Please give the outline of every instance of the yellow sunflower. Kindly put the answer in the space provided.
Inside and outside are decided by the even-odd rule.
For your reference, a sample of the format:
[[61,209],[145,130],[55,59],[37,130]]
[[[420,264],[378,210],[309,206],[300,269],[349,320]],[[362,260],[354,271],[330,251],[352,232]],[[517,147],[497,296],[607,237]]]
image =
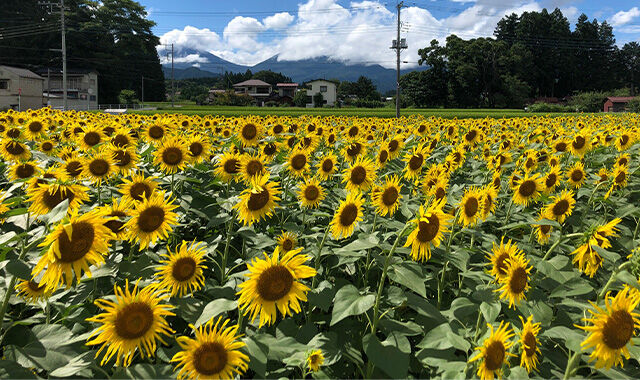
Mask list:
[[500,377],[503,365],[508,363],[508,357],[514,355],[508,352],[513,343],[509,341],[514,335],[513,331],[509,327],[509,323],[501,322],[499,326],[495,331],[492,325],[486,324],[490,329],[490,336],[485,339],[481,347],[476,347],[476,350],[480,351],[476,356],[470,359],[471,362],[482,359],[477,371],[477,374],[481,380],[493,380],[495,376]]
[[369,190],[376,178],[376,169],[373,162],[368,158],[360,157],[348,168],[344,169],[342,182],[346,183],[346,187],[350,192],[358,191],[365,192]]
[[321,159],[318,164],[318,174],[324,181],[330,178],[336,170],[337,160],[336,156],[332,154],[328,154]]
[[69,217],[64,218],[61,222],[54,227],[52,231],[39,246],[46,247],[47,251],[40,259],[32,271],[34,278],[44,271],[39,284],[45,286],[47,291],[54,291],[61,282],[69,288],[73,281],[73,273],[79,283],[83,270],[89,278],[91,274],[89,266],[94,265],[98,266],[104,263],[104,256],[108,253],[109,241],[113,239],[113,234],[104,224],[106,220],[103,213],[97,209],[82,215],[74,213]]
[[286,253],[291,250],[297,248],[298,242],[296,234],[287,231],[283,231],[276,240],[279,248],[282,253]]
[[84,160],[78,157],[71,157],[62,164],[62,168],[70,178],[77,179],[81,179],[84,171],[85,171],[85,167]]
[[167,345],[160,335],[170,336],[173,332],[165,318],[174,315],[170,310],[174,306],[161,302],[169,296],[161,293],[156,284],[152,284],[138,290],[139,279],[131,292],[127,279],[124,290],[115,283],[114,288],[115,300],[105,299],[99,299],[94,302],[96,306],[104,310],[104,312],[87,319],[87,321],[102,324],[93,331],[86,344],[90,345],[102,345],[96,354],[96,359],[104,349],[107,349],[101,361],[101,365],[105,365],[115,354],[116,357],[116,366],[122,366],[126,367],[130,365],[136,350],[140,352],[142,358],[155,356],[157,341]]
[[307,153],[303,150],[295,149],[289,155],[287,159],[287,168],[290,173],[295,177],[299,177],[303,176],[309,167],[309,158]]
[[325,192],[320,183],[316,178],[307,178],[300,186],[298,194],[298,198],[302,206],[308,208],[315,208],[319,206],[319,205],[325,197]]
[[108,227],[114,235],[114,240],[125,240],[127,236],[127,231],[124,227],[126,222],[122,219],[129,217],[129,211],[130,207],[128,202],[123,198],[119,199],[114,199],[110,205],[104,205],[101,209],[105,216],[111,219],[104,223],[106,227]]
[[238,304],[240,309],[244,310],[244,315],[250,314],[249,320],[253,321],[258,314],[260,319],[259,327],[265,324],[270,325],[275,322],[278,309],[283,316],[293,315],[292,311],[297,313],[301,311],[300,301],[307,301],[306,293],[310,289],[298,280],[316,276],[316,270],[303,264],[311,258],[307,255],[299,254],[303,248],[294,249],[288,252],[280,260],[280,249],[276,247],[271,258],[264,252],[265,259],[254,258],[247,266],[249,273],[245,275],[250,278],[240,285]]
[[538,357],[538,353],[540,353],[539,343],[537,337],[540,331],[540,323],[533,323],[533,317],[531,314],[526,321],[520,315],[519,317],[523,325],[523,327],[520,333],[520,339],[521,357],[520,366],[525,368],[528,373],[537,369],[537,365],[539,361]]
[[24,181],[30,179],[35,176],[37,176],[41,173],[42,169],[38,167],[36,162],[33,161],[29,162],[24,162],[16,163],[9,168],[8,178],[12,181]]
[[402,197],[400,193],[402,188],[400,184],[400,178],[395,175],[387,177],[385,184],[381,186],[372,192],[372,200],[378,214],[385,217],[387,215],[392,216],[398,208]]
[[35,119],[31,119],[26,125],[24,129],[24,134],[27,139],[34,141],[41,137],[45,134],[46,130],[45,128],[45,124],[43,120]]
[[486,219],[490,215],[494,213],[496,209],[497,200],[498,196],[498,191],[494,185],[491,183],[481,189],[482,193],[482,197],[481,202],[483,205],[481,213],[481,218]]
[[166,239],[173,226],[177,224],[178,214],[172,211],[179,206],[173,204],[172,199],[165,199],[165,192],[155,192],[148,198],[136,204],[135,208],[131,213],[131,218],[126,223],[124,227],[128,232],[128,240],[132,242],[139,242],[141,251],[148,247],[150,243],[154,243],[160,239]]
[[419,145],[411,151],[407,153],[404,159],[406,163],[404,170],[405,172],[404,177],[410,180],[416,179],[420,174],[423,166],[426,161],[427,157],[428,150],[421,145]]
[[56,148],[56,144],[54,141],[50,140],[45,140],[41,142],[40,142],[38,146],[40,151],[48,155],[49,155],[53,153],[55,148]]
[[137,170],[139,159],[137,152],[132,148],[120,148],[112,147],[110,150],[115,168],[120,175],[125,176],[131,175],[133,173]]
[[544,183],[544,179],[539,177],[539,174],[530,175],[526,173],[523,178],[518,181],[518,183],[514,189],[513,200],[514,203],[525,206],[534,201],[538,198],[545,187]]
[[34,304],[39,301],[47,299],[53,292],[52,290],[47,291],[46,287],[45,285],[41,285],[37,282],[33,280],[19,280],[19,282],[16,286],[16,290],[18,291],[18,295],[26,301],[26,302]]
[[239,350],[246,345],[238,339],[242,336],[238,333],[238,324],[227,327],[229,320],[225,319],[221,326],[222,317],[219,317],[214,326],[214,318],[210,319],[207,323],[197,328],[190,326],[195,332],[195,339],[183,336],[176,339],[182,350],[174,355],[170,362],[177,362],[176,370],[180,368],[177,379],[233,379],[237,374],[241,377],[248,368],[249,357]]
[[97,146],[101,143],[107,141],[107,137],[104,135],[103,131],[96,126],[88,125],[83,128],[84,132],[79,135],[78,138],[79,147],[84,150],[87,151]]
[[584,164],[578,160],[567,172],[566,174],[569,185],[574,188],[580,188],[585,181],[587,175],[584,169]]
[[572,154],[578,157],[583,157],[586,153],[591,147],[591,137],[586,133],[579,133],[575,135],[573,140],[569,146],[569,148]]
[[451,215],[443,212],[442,209],[446,203],[446,198],[442,198],[441,200],[432,202],[426,210],[423,205],[420,206],[419,213],[416,219],[412,221],[416,227],[408,237],[404,246],[407,247],[411,246],[411,252],[412,258],[416,261],[426,261],[430,259],[431,255],[431,247],[438,247],[444,237],[444,233],[448,232],[448,226],[452,217]]
[[253,122],[248,122],[240,127],[238,131],[238,135],[244,147],[252,146],[257,144],[263,133],[263,129],[261,125]]
[[362,205],[363,201],[360,194],[355,192],[349,192],[345,200],[341,202],[339,207],[330,223],[332,236],[336,239],[342,238],[346,238],[352,235],[356,224],[363,219]]
[[265,162],[265,158],[259,155],[252,155],[246,154],[241,156],[240,161],[239,172],[242,178],[246,185],[250,186],[253,184],[266,174],[267,174],[268,176],[269,172],[266,168]]
[[[548,244],[553,228],[551,225],[543,224],[538,224],[535,226],[535,230],[538,242],[542,245]],[[547,218],[543,209],[540,213],[538,220],[539,221]]]
[[554,191],[556,187],[562,180],[562,174],[559,166],[552,166],[549,171],[544,177],[544,194],[548,194]]
[[68,213],[72,213],[78,210],[83,203],[89,200],[89,189],[83,185],[67,183],[46,183],[34,188],[28,192],[28,202],[30,202],[29,211],[35,215],[44,215],[50,212],[57,206],[65,200],[69,201]]
[[112,156],[108,151],[102,151],[104,152],[97,153],[90,157],[87,157],[84,161],[82,177],[91,179],[95,183],[99,184],[104,180],[108,180],[116,171]]
[[561,194],[557,196],[552,196],[552,202],[546,206],[545,211],[545,216],[547,219],[554,220],[558,221],[558,223],[563,223],[564,221],[572,212],[576,202],[574,198],[573,192],[569,190],[563,190]]
[[156,177],[145,177],[141,171],[139,174],[134,175],[131,179],[123,178],[123,182],[120,186],[119,191],[123,194],[122,199],[128,203],[135,204],[151,197],[159,184],[155,181]]
[[525,292],[530,288],[529,281],[529,275],[532,269],[523,252],[518,252],[505,260],[506,268],[506,274],[500,282],[501,287],[495,291],[497,292],[501,292],[500,299],[509,300],[509,306],[518,305],[522,299],[526,299]]
[[494,277],[496,282],[500,283],[507,278],[508,274],[507,269],[507,260],[512,258],[522,253],[522,251],[518,248],[516,244],[508,240],[506,244],[504,242],[504,237],[502,237],[499,246],[494,241],[491,255],[485,257],[489,260],[490,270],[490,274]]
[[321,350],[317,349],[312,351],[308,354],[306,361],[306,363],[310,371],[315,372],[319,371],[320,366],[322,366],[324,362],[324,357]]
[[627,186],[627,183],[629,175],[628,171],[628,167],[624,166],[615,166],[611,174],[612,178],[612,183],[609,189],[605,195],[605,199],[608,199],[612,193],[616,190]]
[[183,241],[179,249],[174,252],[167,248],[168,254],[160,254],[167,259],[159,262],[164,265],[158,266],[156,275],[160,281],[158,285],[161,289],[166,289],[172,297],[177,295],[181,297],[198,290],[204,285],[204,280],[203,269],[208,269],[203,264],[205,252],[205,248],[204,243],[192,243],[189,247],[187,242]]
[[483,194],[481,190],[474,186],[466,190],[460,202],[459,207],[461,210],[459,219],[461,219],[465,227],[474,225],[479,219],[483,213],[484,202],[482,202]]
[[188,151],[187,147],[183,141],[177,137],[173,136],[165,139],[157,149],[154,154],[154,164],[159,166],[164,173],[171,174],[184,170],[188,162]]
[[591,318],[582,318],[589,326],[575,326],[590,333],[581,345],[585,349],[594,348],[590,356],[591,361],[596,361],[596,368],[604,367],[609,369],[613,366],[623,366],[623,358],[630,359],[629,347],[634,344],[631,339],[635,334],[635,330],[640,328],[640,314],[634,312],[640,301],[640,297],[637,292],[630,294],[630,287],[625,287],[612,298],[609,291],[605,297],[605,307],[601,308],[597,304],[591,303],[595,310],[589,310]]
[[215,174],[224,182],[228,183],[233,180],[237,180],[239,171],[240,163],[240,156],[236,153],[231,151],[227,151],[222,155],[221,155],[214,170]]
[[240,201],[232,207],[238,210],[238,217],[244,225],[251,225],[255,222],[259,222],[263,218],[270,217],[277,206],[276,202],[280,200],[278,196],[279,191],[277,182],[269,182],[269,174],[267,173],[257,180],[253,186],[244,190],[240,196]]

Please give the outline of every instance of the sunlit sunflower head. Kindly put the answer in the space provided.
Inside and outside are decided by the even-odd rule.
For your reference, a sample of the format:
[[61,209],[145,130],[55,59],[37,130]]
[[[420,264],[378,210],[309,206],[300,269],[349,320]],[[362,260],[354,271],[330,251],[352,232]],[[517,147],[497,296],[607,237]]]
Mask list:
[[167,298],[167,294],[162,294],[156,284],[151,284],[139,290],[137,280],[131,292],[127,279],[124,290],[115,283],[114,288],[115,300],[105,299],[97,299],[94,304],[105,311],[86,320],[101,324],[92,333],[86,344],[91,345],[102,345],[96,354],[96,359],[106,349],[105,353],[101,361],[101,365],[105,365],[112,357],[116,356],[115,365],[126,367],[130,365],[137,350],[142,358],[154,356],[158,341],[166,345],[161,335],[169,336],[174,332],[166,321],[166,317],[176,315],[170,311],[174,306],[163,302]]
[[238,217],[244,225],[251,225],[255,222],[259,222],[261,219],[272,215],[274,210],[278,206],[276,202],[280,200],[279,196],[278,182],[269,182],[269,174],[267,173],[260,178],[250,187],[244,190],[240,196],[240,200],[237,204],[233,206],[238,212]]
[[130,216],[130,204],[123,198],[119,199],[113,199],[112,203],[101,207],[103,213],[109,220],[104,223],[106,227],[108,227],[114,235],[114,240],[125,240],[127,237],[127,231],[124,227],[126,222],[124,219]]
[[23,130],[24,136],[29,140],[35,141],[45,135],[46,131],[46,125],[45,121],[37,118],[29,120],[26,124]]
[[166,259],[160,262],[156,275],[160,282],[158,286],[166,291],[172,296],[177,296],[182,297],[198,290],[204,285],[204,279],[203,270],[207,268],[202,264],[206,253],[204,243],[198,243],[194,242],[190,245],[184,240],[180,247],[173,252],[167,247],[168,253],[160,255]]
[[78,145],[83,149],[81,150],[87,151],[98,146],[102,143],[108,141],[107,137],[101,129],[96,125],[87,125],[83,127],[83,132],[78,135],[77,138]]
[[[553,230],[553,226],[547,224],[539,223],[535,226],[535,231],[537,238],[538,242],[542,245],[548,244],[551,234]],[[538,218],[538,222],[542,221],[542,220],[547,218],[545,214],[545,210],[542,209]]]
[[308,354],[306,361],[306,363],[310,371],[315,372],[319,371],[320,366],[322,366],[324,362],[324,357],[321,350],[317,349],[312,351]]
[[615,165],[618,166],[628,167],[630,163],[631,159],[630,155],[627,153],[623,153],[618,156],[616,160]]
[[342,155],[350,164],[360,157],[364,157],[366,153],[367,149],[367,144],[360,141],[354,141],[344,147],[342,151]]
[[387,144],[383,144],[380,149],[376,155],[376,162],[379,167],[383,167],[390,159],[390,154],[388,149]]
[[276,247],[271,258],[264,252],[264,259],[255,258],[247,266],[249,273],[245,275],[250,278],[240,285],[238,304],[245,315],[249,314],[249,320],[252,321],[259,315],[260,320],[259,327],[265,324],[270,325],[274,323],[277,317],[277,310],[279,310],[282,316],[292,315],[301,311],[300,301],[307,301],[306,293],[310,289],[298,280],[315,276],[317,272],[312,268],[303,264],[311,258],[307,255],[299,254],[303,248],[294,249],[286,253],[280,259],[280,248]]
[[237,181],[239,177],[238,175],[240,167],[240,156],[236,153],[230,150],[229,150],[222,154],[219,158],[217,162],[216,166],[214,170],[215,174],[224,182],[228,183],[233,180]]
[[259,179],[266,175],[269,176],[269,172],[266,167],[265,159],[266,158],[260,155],[255,155],[245,154],[240,157],[240,165],[239,169],[240,175],[243,181],[247,186],[251,186],[256,183]]
[[195,339],[183,336],[176,339],[182,350],[174,355],[170,362],[177,362],[176,370],[180,368],[177,375],[177,379],[233,379],[237,374],[241,377],[248,368],[249,357],[239,350],[246,345],[238,338],[242,337],[238,332],[239,325],[226,326],[231,322],[227,319],[222,323],[222,316],[215,320],[211,319],[206,323],[197,328],[191,324],[190,327],[195,330]]
[[135,149],[131,148],[119,148],[114,146],[110,146],[109,150],[113,160],[114,168],[118,173],[123,176],[127,176],[133,174],[137,169],[140,158]]
[[179,137],[173,136],[171,137],[165,138],[161,144],[154,153],[154,164],[159,166],[164,173],[171,174],[184,170],[189,160],[187,146]]
[[335,239],[346,238],[352,235],[356,225],[359,221],[363,220],[363,213],[362,209],[363,201],[360,193],[354,192],[349,192],[345,200],[341,202],[330,224],[331,226],[331,231],[332,235]]
[[242,143],[243,147],[253,146],[257,144],[259,140],[262,136],[264,131],[262,126],[258,123],[252,122],[248,122],[238,127],[237,135]]
[[375,207],[376,213],[382,216],[386,216],[387,215],[392,216],[398,208],[402,197],[401,192],[402,187],[400,184],[400,178],[396,175],[391,175],[386,178],[386,182],[381,186],[375,189],[372,193],[372,200]]
[[578,157],[583,157],[591,148],[591,136],[586,133],[582,132],[575,135],[572,141],[569,146],[569,148],[572,154]]
[[131,204],[136,204],[150,198],[154,193],[159,184],[155,181],[156,177],[145,177],[143,173],[141,172],[134,175],[131,179],[123,178],[123,183],[120,185],[119,190],[122,194],[123,200]]
[[463,223],[464,226],[472,226],[479,220],[483,213],[484,202],[482,202],[483,195],[481,190],[474,185],[466,190],[459,204],[460,212],[459,218]]
[[319,206],[319,205],[325,197],[325,192],[318,179],[314,178],[308,178],[300,184],[300,188],[298,192],[298,198],[302,206],[308,208],[315,208]]
[[45,285],[41,285],[37,282],[33,280],[20,280],[16,286],[16,290],[18,291],[18,295],[22,298],[27,302],[33,304],[46,299],[52,294],[52,290],[47,291],[46,287]]
[[83,164],[83,170],[82,177],[91,179],[93,183],[99,184],[103,181],[107,181],[111,177],[116,174],[117,170],[113,162],[112,154],[109,151],[105,150],[85,158]]
[[402,150],[404,147],[404,139],[401,137],[395,137],[391,139],[390,139],[386,145],[387,149],[389,152],[389,159],[391,160],[396,158],[401,154]]
[[68,209],[68,213],[72,213],[78,210],[83,203],[89,200],[89,188],[82,185],[62,182],[64,183],[45,183],[31,189],[28,193],[28,202],[30,202],[29,211],[35,215],[44,215],[50,212],[63,201],[68,200],[69,204]]
[[501,377],[502,368],[506,363],[508,366],[508,360],[509,356],[516,356],[508,352],[513,343],[509,341],[514,335],[513,331],[509,328],[509,321],[505,324],[503,320],[495,331],[492,325],[486,324],[490,329],[490,336],[484,340],[482,346],[475,348],[480,352],[474,357],[469,360],[472,362],[482,359],[482,361],[478,367],[477,374],[481,380],[492,380],[496,377]]
[[319,162],[317,166],[318,175],[324,180],[329,179],[335,172],[338,164],[336,155],[329,154],[322,157]]
[[522,169],[527,173],[531,172],[537,168],[538,163],[537,158],[537,153],[533,150],[529,150],[522,158]]
[[404,246],[407,247],[411,246],[411,252],[412,258],[416,261],[426,261],[430,259],[431,255],[431,247],[435,248],[439,246],[444,236],[444,233],[448,232],[448,226],[452,217],[450,214],[444,213],[442,209],[446,203],[446,197],[440,200],[432,202],[426,210],[422,204],[416,219],[411,222],[415,224],[415,229],[410,233]]
[[287,169],[293,176],[298,177],[302,177],[306,172],[309,168],[309,156],[306,151],[299,149],[294,149],[289,155],[287,159]]
[[162,142],[165,137],[168,136],[169,132],[167,126],[160,123],[154,123],[149,125],[144,129],[143,134],[144,138],[149,142],[155,144]]
[[404,158],[406,165],[404,169],[404,177],[410,180],[416,179],[419,176],[427,158],[428,150],[421,145],[419,145],[407,153]]
[[28,146],[18,141],[10,139],[5,140],[0,142],[0,154],[5,161],[9,161],[18,162],[22,161],[27,160],[31,157],[31,153]]
[[521,355],[520,366],[525,368],[529,374],[533,370],[537,370],[537,365],[539,362],[538,353],[540,353],[540,345],[538,339],[538,335],[540,331],[540,323],[533,323],[533,317],[531,314],[526,321],[520,315],[520,319],[523,325],[522,329],[519,335],[520,337],[519,341],[520,345]]
[[262,147],[262,154],[266,157],[270,158],[271,159],[275,157],[278,153],[280,148],[278,143],[272,141],[265,143]]
[[42,171],[35,161],[27,161],[23,162],[19,162],[14,164],[10,167],[8,172],[8,176],[11,181],[26,181],[34,177],[37,177]]
[[113,238],[111,231],[104,225],[106,219],[103,213],[97,209],[82,215],[74,214],[65,218],[52,229],[40,246],[46,247],[47,251],[40,259],[32,271],[32,276],[37,277],[44,272],[38,284],[45,286],[47,291],[53,291],[62,283],[68,288],[73,282],[74,274],[79,283],[83,270],[90,277],[89,266],[94,265],[98,266],[104,263],[104,256],[108,253],[109,243]]
[[634,142],[633,135],[630,130],[624,130],[617,138],[615,143],[616,147],[619,151],[623,151],[629,148],[633,143]]
[[539,177],[537,173],[533,175],[526,173],[519,181],[517,185],[514,189],[513,200],[514,203],[526,206],[530,203],[538,199],[545,187],[544,182],[544,178]]
[[373,162],[368,158],[360,157],[352,163],[350,167],[344,169],[342,182],[346,184],[346,188],[350,191],[356,191],[365,192],[369,190],[376,178],[376,168]]
[[559,166],[551,166],[550,170],[544,177],[544,193],[549,194],[555,190],[555,189],[562,180],[562,174]]
[[112,145],[117,148],[121,149],[130,150],[135,150],[137,142],[135,137],[133,137],[130,129],[126,127],[118,127],[111,136],[110,140]]
[[128,233],[128,240],[132,242],[139,242],[141,251],[153,243],[160,239],[166,239],[173,226],[177,225],[178,214],[172,211],[179,207],[170,199],[165,199],[165,192],[158,191],[153,193],[150,197],[136,204],[135,208],[131,213],[131,218],[126,223],[124,227]]
[[79,157],[72,157],[64,161],[61,167],[66,173],[68,177],[74,179],[78,180],[83,178],[83,174],[85,170],[85,164],[83,159]]
[[491,183],[481,188],[482,196],[481,201],[483,204],[481,215],[481,219],[486,219],[490,215],[494,213],[496,209],[498,196],[498,191],[495,186]]
[[519,305],[522,299],[526,299],[526,292],[530,287],[529,280],[529,275],[532,269],[527,258],[526,260],[524,252],[518,252],[505,260],[506,268],[506,275],[499,281],[500,287],[496,292],[500,292],[500,299],[504,299],[509,301],[509,308],[515,305]]
[[545,207],[545,216],[547,219],[559,221],[557,222],[562,224],[565,220],[572,212],[576,202],[573,192],[569,190],[563,190],[560,195],[552,197],[552,202]]
[[587,175],[584,169],[584,164],[578,160],[566,173],[567,180],[570,186],[574,188],[580,188],[584,183]]
[[282,253],[286,253],[291,250],[296,248],[298,245],[298,240],[296,234],[288,231],[283,231],[277,238],[276,240],[279,248]]
[[495,278],[495,282],[499,283],[506,279],[508,275],[507,259],[508,260],[523,252],[517,247],[517,245],[509,240],[504,244],[504,236],[502,238],[499,246],[494,241],[491,255],[485,257],[489,260],[490,270],[490,274]]
[[609,291],[605,297],[605,307],[603,308],[591,302],[594,310],[589,310],[591,316],[583,319],[588,325],[584,326],[576,326],[590,333],[581,345],[585,349],[594,348],[590,355],[590,360],[595,362],[596,368],[605,368],[609,369],[614,366],[623,366],[623,358],[630,359],[629,347],[633,344],[631,341],[636,329],[640,328],[640,314],[634,312],[640,301],[640,295],[636,292],[630,292],[630,287],[625,287],[612,298]]
[[605,199],[608,199],[612,193],[616,190],[626,187],[628,182],[629,175],[627,166],[618,166],[616,165],[613,170],[611,174],[612,179],[610,188],[605,195]]
[[209,156],[211,148],[211,145],[206,137],[200,134],[194,134],[186,139],[186,144],[188,151],[188,156],[189,160],[193,163],[200,163],[206,160]]
[[584,273],[590,277],[592,277],[596,274],[598,270],[603,264],[603,259],[594,248],[597,244],[595,239],[590,239],[589,241],[583,244],[571,252],[573,264],[577,264],[579,271]]
[[604,249],[611,247],[611,244],[607,237],[617,236],[619,229],[617,226],[622,220],[619,218],[615,218],[604,225],[596,226],[591,235],[591,239],[595,240],[596,244],[600,247]]
[[46,154],[51,156],[54,152],[56,148],[57,144],[55,141],[51,140],[44,140],[38,144],[38,148],[41,152]]

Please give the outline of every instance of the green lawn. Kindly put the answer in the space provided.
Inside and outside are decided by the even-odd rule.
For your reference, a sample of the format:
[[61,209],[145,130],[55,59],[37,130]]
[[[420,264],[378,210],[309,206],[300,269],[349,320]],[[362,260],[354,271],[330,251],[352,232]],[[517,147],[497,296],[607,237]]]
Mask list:
[[[286,107],[246,107],[224,106],[200,106],[190,103],[177,103],[173,109],[170,103],[146,103],[149,105],[156,106],[159,110],[147,111],[137,111],[133,113],[145,114],[168,113],[175,113],[191,115],[203,115],[239,116],[252,115],[267,116],[271,115],[280,116],[293,116],[308,115],[325,116],[334,115],[368,117],[395,117],[395,108],[308,108]],[[529,113],[519,109],[409,109],[401,109],[401,115],[419,114],[426,117],[433,116],[447,118],[480,118],[489,117],[496,118],[525,117],[535,115],[563,116],[571,114],[557,113],[544,114],[540,113]]]

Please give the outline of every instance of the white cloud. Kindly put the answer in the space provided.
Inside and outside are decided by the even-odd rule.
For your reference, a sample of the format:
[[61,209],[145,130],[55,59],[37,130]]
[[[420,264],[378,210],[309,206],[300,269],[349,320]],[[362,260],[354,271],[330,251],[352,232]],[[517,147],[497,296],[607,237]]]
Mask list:
[[251,17],[236,16],[235,18],[230,21],[224,29],[223,34],[224,40],[229,48],[250,51],[260,49],[262,44],[258,43],[257,38],[260,33],[265,30],[265,26],[256,19]]
[[[199,54],[189,54],[185,56],[176,56],[174,59],[174,63],[194,63],[193,67],[197,64],[209,62],[208,61],[207,57],[203,57]],[[159,57],[162,64],[169,63],[171,62],[171,58],[163,54]]]
[[579,11],[575,6],[571,6],[566,8],[561,8],[561,11],[563,14],[568,20],[570,24],[575,24],[576,21],[580,12]]
[[267,17],[263,20],[263,24],[266,29],[283,29],[287,26],[294,20],[294,16],[286,12],[281,12]]
[[[160,37],[160,44],[169,44],[173,43],[179,50],[187,48],[205,51],[221,47],[221,41],[219,35],[207,28],[201,29],[191,26],[185,26],[184,30],[179,30],[175,29],[166,33]],[[165,48],[160,47],[160,51]]]
[[640,15],[640,10],[638,7],[634,7],[626,11],[620,11],[613,15],[610,20],[611,25],[616,26],[621,26],[627,24]]

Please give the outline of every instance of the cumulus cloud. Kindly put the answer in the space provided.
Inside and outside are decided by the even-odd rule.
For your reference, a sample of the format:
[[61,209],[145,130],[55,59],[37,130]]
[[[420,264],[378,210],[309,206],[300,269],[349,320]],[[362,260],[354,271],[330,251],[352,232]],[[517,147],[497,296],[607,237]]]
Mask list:
[[294,16],[286,12],[281,12],[265,18],[262,23],[266,29],[283,29],[289,25],[294,19]]
[[[208,62],[208,59],[205,57],[203,57],[199,54],[189,54],[185,56],[176,56],[174,59],[174,63],[193,63],[193,67],[194,66],[198,67],[199,64]],[[169,63],[171,62],[171,58],[163,54],[159,57],[162,64]]]
[[620,11],[615,14],[611,17],[610,22],[615,27],[624,25],[629,23],[636,17],[640,16],[640,10],[638,7],[634,7],[626,11]]
[[[201,29],[191,26],[184,26],[186,27],[182,30],[175,29],[166,33],[160,37],[160,44],[169,44],[173,43],[177,48],[182,49],[188,48],[205,51],[222,47],[221,46],[221,40],[219,35],[207,28]],[[162,45],[160,48],[163,49]]]
[[224,29],[223,36],[227,46],[233,49],[248,51],[259,49],[262,47],[257,38],[261,32],[265,30],[265,26],[256,19],[252,17],[237,16],[230,21]]

